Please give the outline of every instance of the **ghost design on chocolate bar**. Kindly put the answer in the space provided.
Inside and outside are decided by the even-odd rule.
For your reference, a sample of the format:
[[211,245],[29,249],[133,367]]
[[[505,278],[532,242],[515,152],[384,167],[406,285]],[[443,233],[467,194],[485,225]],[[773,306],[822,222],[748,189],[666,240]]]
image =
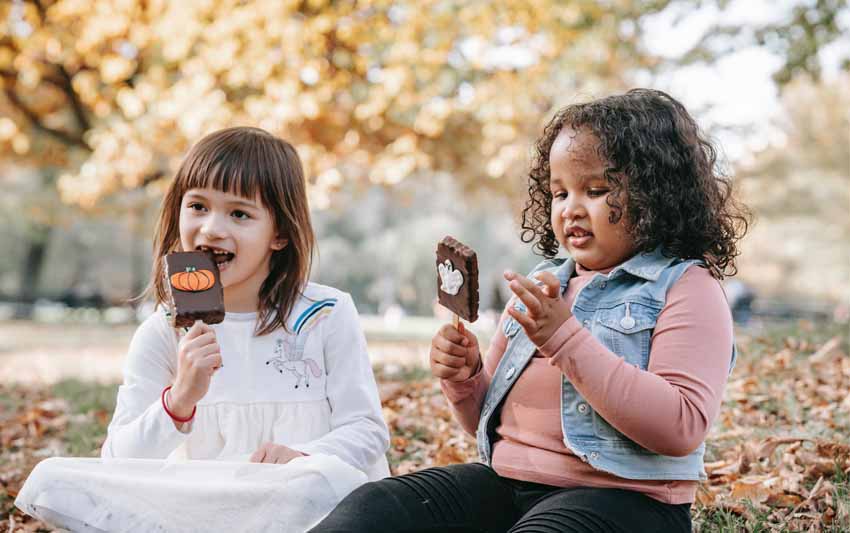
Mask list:
[[457,295],[463,283],[463,277],[460,271],[453,268],[453,266],[450,260],[446,259],[443,264],[438,264],[438,270],[441,281],[441,290],[451,295]]

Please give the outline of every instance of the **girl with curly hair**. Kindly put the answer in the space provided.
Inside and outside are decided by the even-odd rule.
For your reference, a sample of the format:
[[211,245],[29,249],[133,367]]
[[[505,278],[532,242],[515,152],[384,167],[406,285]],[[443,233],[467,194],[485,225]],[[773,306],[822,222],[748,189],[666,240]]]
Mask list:
[[[703,462],[705,438],[719,411],[723,390],[735,359],[732,319],[719,279],[735,271],[736,243],[748,229],[749,213],[732,198],[730,181],[717,168],[715,151],[684,107],[671,96],[655,90],[640,89],[561,109],[543,131],[529,177],[529,196],[523,215],[523,237],[546,258],[527,277],[507,270],[504,275],[513,293],[483,361],[475,334],[446,324],[432,337],[431,367],[463,428],[476,437],[481,462],[436,468],[360,486],[313,531],[647,532],[691,531],[690,508],[700,481],[706,478]],[[569,258],[554,258],[561,247]]]

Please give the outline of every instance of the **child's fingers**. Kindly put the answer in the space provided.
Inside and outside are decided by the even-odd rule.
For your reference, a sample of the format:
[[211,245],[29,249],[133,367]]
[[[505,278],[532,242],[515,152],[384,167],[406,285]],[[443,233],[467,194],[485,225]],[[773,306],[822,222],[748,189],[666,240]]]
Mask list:
[[274,447],[270,446],[267,449],[265,456],[261,462],[269,464],[274,464],[277,462],[278,452]]
[[446,324],[441,327],[437,335],[446,339],[453,343],[461,345],[464,344],[465,335],[463,334],[461,330],[466,331],[461,322],[457,328],[450,324]]
[[213,332],[203,332],[191,338],[187,337],[189,336],[184,337],[183,342],[184,346],[201,346],[215,342],[216,338]]
[[466,355],[460,356],[450,354],[438,351],[434,351],[431,358],[434,363],[455,369],[462,368],[466,363]]
[[512,275],[510,280],[506,274],[506,279],[511,282],[515,281],[519,284],[534,296],[539,299],[540,299],[546,295],[542,287],[542,283],[539,279],[540,274],[535,274],[535,278],[531,279],[525,276],[508,271]]
[[268,442],[261,444],[261,446],[251,455],[250,461],[259,463],[261,462],[265,462],[272,448],[271,443]]
[[434,377],[441,379],[451,379],[456,378],[463,369],[448,366],[432,361],[431,364],[431,372]]
[[[199,338],[210,339],[213,341],[216,339],[215,332],[210,326],[199,320],[196,320],[192,327],[187,329],[185,335],[182,336],[181,343],[186,344]],[[204,342],[211,342],[209,339]]]
[[[539,316],[542,312],[542,305],[539,297],[534,294],[524,285],[516,279],[509,282],[509,286],[512,291],[525,305],[530,316],[535,317]],[[542,295],[539,288],[535,287],[538,293]]]
[[284,445],[274,445],[271,454],[271,459],[267,460],[267,462],[278,464],[286,464],[295,458],[301,456],[303,454]]
[[268,451],[263,461],[263,462],[271,464],[286,464],[291,460],[294,455],[293,450],[283,445],[276,445],[270,442],[268,446]]
[[477,346],[478,343],[477,338],[473,332],[468,329],[464,328],[463,335],[467,342],[466,346],[470,347]]
[[252,454],[250,458],[250,462],[254,463],[258,463],[262,462],[265,457],[266,452],[264,447],[261,447]]
[[212,343],[201,346],[195,348],[188,352],[190,360],[197,362],[212,354],[219,353],[221,349],[217,343]]
[[458,343],[453,342],[446,338],[436,335],[432,341],[432,346],[437,350],[444,353],[461,357],[466,357],[468,348]]
[[214,329],[209,325],[203,322],[200,322],[200,328],[202,332],[202,335],[211,335],[214,339],[216,338],[216,334]]
[[520,325],[527,333],[535,332],[538,330],[536,321],[532,319],[529,315],[521,312],[513,307],[508,308],[508,314],[517,321]]
[[221,366],[222,362],[222,358],[219,352],[216,352],[205,357],[198,362],[198,367],[212,370],[216,369]]
[[199,336],[205,332],[204,327],[206,324],[200,320],[196,320],[192,326],[187,330],[185,335],[183,336],[183,340],[188,342],[190,340],[195,338]]
[[183,348],[188,354],[209,345],[217,345],[214,333],[210,332],[206,332],[188,341],[184,342]]
[[536,275],[536,279],[540,281],[542,285],[543,292],[551,298],[556,298],[560,296],[560,282],[556,276],[550,272],[543,272]]
[[436,362],[432,362],[431,366],[432,374],[433,376],[442,379],[455,377],[458,374],[459,370],[458,368],[450,367]]

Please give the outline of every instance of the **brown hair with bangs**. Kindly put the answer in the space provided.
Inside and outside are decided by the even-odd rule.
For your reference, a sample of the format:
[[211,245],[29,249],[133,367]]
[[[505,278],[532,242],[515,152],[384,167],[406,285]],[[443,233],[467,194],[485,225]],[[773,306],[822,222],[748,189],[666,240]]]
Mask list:
[[263,206],[271,212],[277,235],[289,241],[284,248],[273,252],[270,261],[270,272],[260,287],[258,317],[255,335],[266,335],[281,327],[286,330],[286,320],[308,280],[315,242],[306,195],[306,186],[302,166],[296,151],[289,143],[261,129],[249,127],[235,127],[217,131],[204,137],[190,149],[165,195],[154,239],[154,258],[150,284],[142,296],[153,296],[158,306],[167,301],[167,291],[162,274],[165,254],[180,250],[179,215],[184,194],[190,189],[209,188],[238,195],[253,200],[258,192]]

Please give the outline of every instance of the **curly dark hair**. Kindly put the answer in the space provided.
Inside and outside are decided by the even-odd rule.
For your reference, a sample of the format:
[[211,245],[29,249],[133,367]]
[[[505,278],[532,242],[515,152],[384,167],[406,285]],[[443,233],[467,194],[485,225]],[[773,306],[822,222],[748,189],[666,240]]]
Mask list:
[[547,125],[536,143],[528,183],[529,196],[522,213],[522,240],[527,243],[535,241],[534,250],[548,259],[557,255],[558,245],[551,223],[550,151],[555,139],[564,127],[591,132],[599,141],[599,156],[608,165],[604,173],[611,186],[607,201],[612,209],[611,222],[615,223],[626,213],[625,225],[639,252],[652,250],[659,246],[665,256],[704,260],[715,278],[736,274],[735,257],[740,253],[737,243],[745,234],[752,220],[751,212],[733,197],[731,179],[718,168],[716,150],[681,103],[664,92],[647,89],[632,89],[626,93],[568,106],[560,110]]

